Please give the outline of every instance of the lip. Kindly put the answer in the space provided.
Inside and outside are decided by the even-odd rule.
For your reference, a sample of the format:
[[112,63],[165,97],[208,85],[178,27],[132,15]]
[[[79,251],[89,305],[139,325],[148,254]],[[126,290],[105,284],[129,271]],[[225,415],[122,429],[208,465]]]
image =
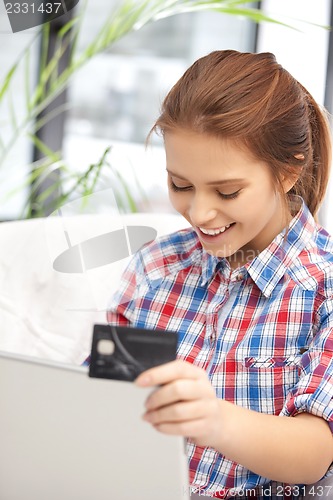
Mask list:
[[216,235],[209,235],[202,232],[199,227],[195,228],[198,235],[201,240],[203,241],[213,243],[211,242],[216,242],[223,239],[227,233],[229,233],[231,229],[235,226],[236,223],[231,223],[230,227],[223,232]]

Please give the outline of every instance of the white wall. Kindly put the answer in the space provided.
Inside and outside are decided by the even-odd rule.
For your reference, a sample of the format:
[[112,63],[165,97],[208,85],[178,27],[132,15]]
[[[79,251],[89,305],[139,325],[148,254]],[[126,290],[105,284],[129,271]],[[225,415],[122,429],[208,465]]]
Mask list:
[[[331,0],[263,0],[262,7],[266,13],[286,23],[297,27],[300,31],[288,29],[282,26],[270,24],[262,24],[259,29],[258,46],[258,52],[269,51],[276,55],[278,61],[310,91],[318,103],[324,104],[326,78],[326,70],[328,54],[329,31],[320,27],[296,21],[298,18],[311,23],[328,26],[330,22],[330,10]],[[333,212],[333,182],[331,178],[325,201],[319,215],[320,223],[333,235],[333,219],[328,216]]]
[[269,51],[275,54],[279,62],[309,90],[317,101],[323,104],[324,99],[328,50],[329,31],[320,27],[296,21],[301,19],[309,22],[328,26],[330,21],[330,8],[331,0],[263,0],[262,7],[265,12],[286,23],[297,27],[301,32],[274,24],[267,23],[260,25],[258,40],[258,52]]

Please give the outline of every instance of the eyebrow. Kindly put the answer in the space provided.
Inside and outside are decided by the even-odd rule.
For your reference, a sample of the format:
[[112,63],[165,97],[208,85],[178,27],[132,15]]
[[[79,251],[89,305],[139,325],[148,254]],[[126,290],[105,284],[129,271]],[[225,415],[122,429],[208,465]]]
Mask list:
[[[234,178],[232,179],[228,179],[213,181],[207,183],[207,185],[226,185],[231,184],[242,183],[246,182],[246,179],[240,178]],[[188,180],[176,173],[175,173],[168,169],[166,169],[168,173],[180,179],[188,182]]]

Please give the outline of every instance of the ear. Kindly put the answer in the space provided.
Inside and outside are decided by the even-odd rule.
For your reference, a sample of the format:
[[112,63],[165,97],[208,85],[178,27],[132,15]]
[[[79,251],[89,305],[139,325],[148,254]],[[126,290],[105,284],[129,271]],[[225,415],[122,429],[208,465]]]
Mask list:
[[[296,183],[299,178],[301,171],[303,165],[299,165],[299,167],[295,167],[300,171],[297,173],[294,172],[287,176],[283,176],[282,179],[282,183],[284,190],[285,193],[289,192]],[[304,155],[300,153],[293,156],[299,160],[304,160]]]
[[282,182],[283,188],[285,193],[288,193],[293,187],[296,183],[299,177],[299,175],[290,175],[290,176],[282,178]]

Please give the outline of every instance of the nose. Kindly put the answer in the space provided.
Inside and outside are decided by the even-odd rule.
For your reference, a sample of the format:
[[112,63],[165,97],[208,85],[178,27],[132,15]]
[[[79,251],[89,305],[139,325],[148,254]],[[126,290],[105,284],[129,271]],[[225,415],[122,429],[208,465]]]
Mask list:
[[207,194],[196,193],[192,199],[189,207],[188,214],[190,218],[193,225],[203,227],[214,220],[218,213],[218,209],[214,205],[212,201],[212,197]]

